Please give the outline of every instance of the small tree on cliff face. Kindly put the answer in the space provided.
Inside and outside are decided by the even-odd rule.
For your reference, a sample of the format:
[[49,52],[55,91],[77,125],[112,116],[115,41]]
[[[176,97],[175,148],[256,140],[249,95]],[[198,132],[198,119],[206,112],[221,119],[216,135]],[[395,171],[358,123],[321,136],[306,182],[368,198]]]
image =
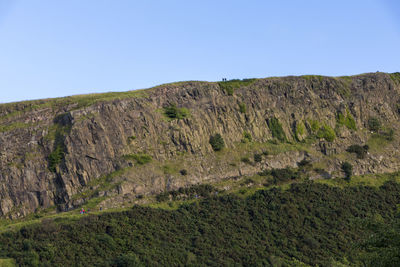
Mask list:
[[349,181],[351,177],[352,173],[353,167],[349,162],[344,162],[341,167],[345,174],[345,179]]
[[223,149],[225,145],[224,141],[221,135],[217,133],[217,134],[214,135],[210,137],[209,143],[210,143],[214,151],[219,151]]

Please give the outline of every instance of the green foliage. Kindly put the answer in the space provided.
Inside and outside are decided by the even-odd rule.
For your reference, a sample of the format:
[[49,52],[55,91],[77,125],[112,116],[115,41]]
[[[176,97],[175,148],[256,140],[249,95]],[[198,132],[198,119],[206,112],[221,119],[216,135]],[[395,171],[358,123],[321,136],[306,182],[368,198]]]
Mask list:
[[345,174],[345,178],[349,181],[352,175],[353,167],[349,162],[345,162],[343,163],[342,163],[341,167],[343,171]]
[[317,132],[320,128],[321,127],[320,123],[316,120],[309,120],[310,127],[312,132],[314,133],[318,133]]
[[359,252],[355,255],[356,259],[363,263],[366,266],[374,266],[378,267],[393,266],[400,266],[400,220],[398,216],[390,224],[383,222],[381,215],[379,219],[374,218],[368,223],[368,228],[372,230],[373,233],[363,240],[358,244]]
[[[289,167],[286,168],[278,169],[265,170],[259,173],[260,176],[270,176],[273,178],[272,181],[268,181],[275,185],[299,178],[299,172]],[[263,185],[268,186],[271,184],[269,183],[268,182]]]
[[350,145],[346,150],[347,152],[354,153],[356,154],[358,158],[363,159],[364,159],[368,151],[369,147],[368,145],[361,146],[359,145]]
[[262,154],[256,153],[254,155],[254,161],[258,163],[262,161]]
[[297,141],[301,141],[301,136],[303,136],[305,134],[306,130],[304,123],[301,121],[296,123],[295,133],[295,137]]
[[[358,261],[378,263],[365,266],[379,266],[380,262],[394,262],[384,266],[397,266],[398,240],[399,229],[396,225],[390,226],[390,222],[395,216],[400,197],[400,184],[390,182],[378,188],[364,186],[340,188],[309,182],[307,183],[295,183],[285,191],[275,188],[268,190],[261,190],[246,198],[233,195],[216,194],[214,189],[207,188],[191,193],[191,188],[177,190],[169,196],[179,199],[197,195],[200,200],[169,211],[138,206],[122,212],[83,215],[78,221],[53,222],[58,227],[51,227],[41,224],[27,226],[17,231],[0,233],[0,257],[15,259],[17,266],[34,265],[40,260],[40,266],[231,266],[269,266],[279,264],[283,266],[341,266],[331,264],[339,262],[348,266],[357,265]],[[382,227],[370,229],[366,222],[376,217],[382,218]],[[362,253],[371,253],[373,258]],[[359,255],[366,256],[360,259]]]
[[53,172],[56,172],[56,167],[63,161],[65,153],[64,150],[65,149],[63,145],[64,144],[57,144],[56,148],[51,152],[48,158],[49,166],[49,170]]
[[0,259],[0,267],[14,267],[16,266],[15,261],[14,259]]
[[248,143],[252,142],[252,137],[250,133],[246,131],[244,131],[243,134],[243,138],[241,140],[242,143]]
[[219,133],[216,134],[210,137],[209,142],[212,147],[214,151],[219,151],[223,149],[225,145],[224,141],[222,137]]
[[244,79],[242,80],[238,79],[234,79],[232,80],[220,82],[218,83],[220,87],[225,93],[229,95],[233,95],[234,91],[239,88],[242,87],[248,86],[255,82],[257,80],[255,79]]
[[178,108],[176,104],[174,103],[173,103],[168,106],[164,107],[164,115],[170,119],[180,119],[187,118],[189,115],[190,114],[188,109],[184,108]]
[[138,164],[141,165],[143,165],[147,163],[151,162],[152,158],[150,155],[144,153],[140,153],[138,154],[128,154],[123,156],[124,159],[134,161]]
[[317,137],[319,138],[323,138],[327,141],[329,142],[333,142],[336,137],[335,131],[328,125],[327,126],[326,124],[319,128],[319,129],[317,133]]
[[400,72],[394,72],[396,73],[392,73],[391,72],[390,77],[395,84],[399,85],[400,83]]
[[249,158],[250,157],[244,156],[246,157],[242,157],[241,160],[242,162],[247,164],[251,164],[251,162]]
[[54,141],[53,150],[48,157],[48,167],[51,172],[56,172],[58,165],[63,162],[65,156],[66,148],[65,143],[64,145],[65,136],[68,135],[71,130],[71,123],[69,114],[60,114],[54,118],[54,125],[50,129],[48,135],[44,137],[45,140],[50,141]]
[[2,132],[6,132],[11,131],[17,129],[22,129],[31,127],[34,124],[28,123],[18,122],[14,122],[14,123],[2,125],[0,125],[0,133]]
[[286,136],[284,132],[281,124],[277,118],[273,117],[267,120],[267,123],[272,133],[272,136],[282,142],[286,141]]
[[324,76],[318,75],[305,75],[301,76],[301,77],[309,81],[317,81],[321,83],[323,82]]
[[129,136],[128,138],[128,142],[130,142],[134,141],[137,137],[135,136]]
[[379,131],[381,127],[381,123],[378,118],[374,117],[370,117],[368,120],[368,126],[369,130],[376,132],[378,132]]
[[356,130],[356,123],[354,118],[351,114],[347,108],[346,111],[346,115],[340,112],[337,115],[337,122],[339,125],[343,125],[347,127],[348,129],[352,130]]
[[246,107],[245,103],[240,103],[238,104],[239,106],[239,111],[242,113],[246,113]]

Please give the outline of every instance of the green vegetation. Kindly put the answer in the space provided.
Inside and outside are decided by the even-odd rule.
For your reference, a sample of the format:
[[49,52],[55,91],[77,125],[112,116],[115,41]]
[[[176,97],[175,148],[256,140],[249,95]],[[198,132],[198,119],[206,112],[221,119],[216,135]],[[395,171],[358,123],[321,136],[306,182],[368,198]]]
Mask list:
[[123,156],[124,159],[134,161],[138,164],[141,165],[143,165],[147,163],[151,162],[152,158],[150,155],[144,153],[140,153],[138,154],[128,154]]
[[170,119],[172,120],[175,119],[180,119],[187,118],[189,115],[190,114],[188,109],[184,108],[178,108],[175,103],[173,103],[168,106],[164,107],[164,115]]
[[347,127],[348,129],[353,130],[357,130],[356,125],[356,123],[353,116],[351,114],[347,108],[346,111],[346,115],[340,112],[337,113],[337,117],[336,117],[338,125],[343,125]]
[[244,131],[243,134],[243,138],[241,140],[242,143],[245,143],[252,142],[252,137],[250,133],[246,131]]
[[400,72],[397,72],[389,74],[390,76],[390,77],[395,84],[399,85],[400,83]]
[[368,129],[372,131],[377,132],[381,129],[381,123],[379,119],[375,117],[370,117],[368,120]]
[[295,137],[297,141],[301,141],[302,138],[300,137],[302,136],[306,133],[306,129],[304,124],[301,120],[300,122],[297,122],[295,128]]
[[[3,120],[18,116],[25,113],[30,111],[48,108],[55,110],[61,110],[66,107],[71,107],[70,111],[90,106],[97,103],[110,101],[120,99],[131,98],[135,98],[146,97],[148,93],[146,90],[134,90],[136,91],[102,93],[96,94],[78,95],[59,98],[37,100],[3,104],[0,105],[0,109],[4,109],[10,110],[7,115],[0,118],[0,120]],[[0,131],[1,133],[1,126]]]
[[309,81],[316,81],[323,82],[324,76],[318,75],[305,75],[301,76],[301,77]]
[[48,159],[48,167],[51,172],[56,172],[58,165],[64,161],[65,154],[66,150],[66,147],[64,143],[65,137],[71,130],[71,124],[70,119],[68,114],[61,114],[56,116],[54,120],[54,125],[49,129],[49,133],[43,138],[49,142],[54,142],[53,147],[53,151],[49,154]]
[[287,140],[286,137],[286,136],[281,124],[277,118],[273,117],[271,119],[270,117],[267,121],[268,126],[271,131],[273,137],[278,139],[279,141],[283,142]]
[[241,162],[245,163],[246,164],[251,164],[251,161],[248,156],[243,156],[245,157],[241,157]]
[[246,107],[245,103],[239,103],[238,106],[239,104],[239,109],[240,113],[246,113]]
[[329,142],[333,142],[336,137],[335,131],[328,125],[326,124],[322,126],[318,129],[317,136],[319,138],[323,138],[327,141]]
[[28,128],[34,125],[30,123],[17,122],[12,123],[7,125],[0,125],[0,133],[2,132],[6,132],[11,131],[17,129],[21,129]]
[[209,142],[212,147],[214,151],[219,151],[223,149],[225,145],[224,141],[222,137],[219,133],[216,134],[210,137]]
[[301,177],[298,171],[300,171],[289,167],[281,169],[277,169],[265,170],[259,173],[260,176],[268,176],[272,178],[273,179],[268,179],[266,183],[264,183],[264,186],[267,186],[280,184],[288,182],[292,180],[299,179],[301,179]]
[[319,130],[321,126],[319,122],[320,121],[314,120],[309,120],[309,124],[312,132],[315,134],[316,134],[318,130]]
[[262,161],[262,154],[256,153],[254,155],[254,162],[258,163]]
[[368,224],[368,228],[372,233],[369,238],[367,238],[360,243],[361,252],[357,258],[367,266],[375,266],[379,267],[392,266],[400,266],[400,221],[399,216],[395,218],[392,223],[389,224],[384,222],[384,220],[378,215]]
[[15,264],[15,260],[13,259],[0,259],[0,267],[13,267],[17,266]]
[[87,204],[92,207],[105,198],[99,197],[95,197],[99,195],[99,192],[109,190],[118,186],[118,184],[114,182],[114,178],[119,176],[123,174],[132,167],[128,167],[126,168],[122,168],[93,180],[90,181],[87,185],[86,190],[80,193],[73,195],[71,199],[86,199],[88,200]]
[[235,79],[227,81],[219,82],[218,83],[220,87],[225,93],[229,95],[233,95],[234,91],[239,88],[242,87],[248,86],[255,82],[257,80],[255,79],[242,79],[244,80],[236,79]]
[[346,181],[347,180],[351,180],[350,179],[352,175],[353,167],[349,162],[346,162],[342,163],[341,167],[343,171],[345,174]]
[[63,146],[64,145],[60,143],[58,144],[57,144],[54,150],[50,153],[48,158],[49,164],[49,170],[53,172],[56,172],[56,169],[59,164],[63,161],[65,154],[64,149],[65,151],[65,147]]
[[346,151],[351,153],[355,153],[359,159],[364,159],[369,149],[369,146],[367,145],[362,146],[358,145],[350,145],[346,150]]
[[[166,193],[163,198],[167,201],[174,199],[185,202],[178,208],[167,210],[136,206],[131,209],[120,212],[78,215],[71,220],[47,219],[38,224],[27,225],[15,231],[4,232],[0,234],[0,258],[15,259],[17,265],[66,266],[142,266],[191,265],[230,266],[234,265],[251,266],[273,265],[290,266],[380,266],[386,262],[395,263],[398,253],[398,226],[396,222],[397,206],[400,201],[400,184],[393,182],[387,182],[380,187],[357,186],[335,187],[317,183],[307,182],[305,183],[294,183],[285,190],[274,188],[267,190],[260,190],[247,197],[221,193],[217,189],[206,185],[184,188]],[[290,171],[278,171],[274,176],[292,179]],[[248,185],[256,182],[252,179],[242,182]],[[174,206],[172,201],[167,206]],[[370,227],[374,224],[380,227]]]

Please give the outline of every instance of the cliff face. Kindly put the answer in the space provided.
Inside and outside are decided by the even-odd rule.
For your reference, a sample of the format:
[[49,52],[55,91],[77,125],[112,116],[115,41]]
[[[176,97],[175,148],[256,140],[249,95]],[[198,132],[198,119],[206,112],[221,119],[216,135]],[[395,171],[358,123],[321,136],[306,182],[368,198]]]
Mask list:
[[[273,168],[296,167],[298,162],[306,158],[325,169],[312,174],[310,178],[341,177],[340,166],[344,160],[353,163],[355,174],[398,171],[400,164],[397,135],[399,125],[400,83],[397,74],[375,73],[349,77],[336,78],[313,76],[274,78],[219,83],[199,82],[185,82],[165,85],[143,91],[82,96],[6,104],[0,105],[0,216],[19,217],[42,208],[57,206],[59,210],[68,210],[92,199],[105,206],[120,206],[133,201],[138,197],[195,183],[212,182],[244,175],[252,175],[263,169]],[[362,160],[345,151],[352,144],[370,144],[370,152]],[[209,142],[211,136],[218,133],[223,137],[226,148],[219,152],[214,152]],[[262,161],[249,164],[241,158],[268,150]],[[166,116],[166,109],[175,105],[184,115],[176,119]],[[373,133],[369,128],[372,120],[376,120],[382,126]]]

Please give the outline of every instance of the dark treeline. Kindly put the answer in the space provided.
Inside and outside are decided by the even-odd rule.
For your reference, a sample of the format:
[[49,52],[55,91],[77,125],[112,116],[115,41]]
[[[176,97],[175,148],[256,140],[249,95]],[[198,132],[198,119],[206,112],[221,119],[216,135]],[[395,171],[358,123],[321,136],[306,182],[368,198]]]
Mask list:
[[290,189],[284,191],[277,189],[259,191],[246,199],[233,195],[211,195],[195,203],[182,205],[178,210],[169,211],[136,206],[128,211],[85,216],[77,222],[63,222],[55,220],[44,220],[41,224],[25,227],[16,232],[9,232],[0,234],[0,258],[14,258],[19,265],[36,266],[161,266],[180,265],[197,266],[201,265],[220,266],[244,265],[249,266],[287,266],[300,262],[312,265],[328,266],[335,262],[346,262],[369,265],[379,262],[375,256],[367,253],[381,250],[371,250],[375,240],[370,240],[372,232],[376,231],[370,224],[390,225],[396,217],[396,206],[400,201],[400,184],[388,182],[379,188],[365,187],[347,187],[343,189],[310,182],[291,185]]

